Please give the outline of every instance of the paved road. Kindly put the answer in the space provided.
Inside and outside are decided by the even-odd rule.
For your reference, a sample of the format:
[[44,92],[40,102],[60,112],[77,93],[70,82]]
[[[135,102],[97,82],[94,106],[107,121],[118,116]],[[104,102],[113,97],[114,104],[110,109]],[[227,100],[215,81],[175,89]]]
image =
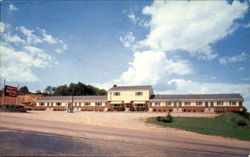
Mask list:
[[26,118],[20,118],[5,115],[0,117],[0,155],[80,155],[103,156],[214,156],[247,156],[250,152],[250,141],[243,141],[234,139],[196,134],[197,133],[189,134],[164,130],[155,130],[149,131],[118,128],[98,126],[65,122],[57,122],[45,120],[37,120]]

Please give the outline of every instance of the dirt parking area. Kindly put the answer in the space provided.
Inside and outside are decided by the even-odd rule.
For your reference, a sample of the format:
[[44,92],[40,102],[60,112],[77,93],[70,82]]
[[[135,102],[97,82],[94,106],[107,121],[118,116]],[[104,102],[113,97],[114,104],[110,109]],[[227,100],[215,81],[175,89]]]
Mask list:
[[[114,112],[78,112],[72,113],[49,111],[32,111],[28,113],[0,113],[0,156],[35,156],[39,155],[44,156],[130,156],[171,156],[175,157],[188,156],[193,157],[208,156],[215,157],[247,156],[250,151],[250,145],[249,141],[200,134],[172,128],[165,128],[147,124],[144,120],[148,117],[155,116],[166,115],[166,113]],[[174,116],[211,117],[215,116],[214,114],[198,113],[173,113]]]
[[[93,125],[114,127],[123,128],[135,129],[144,130],[161,129],[161,127],[146,123],[145,122],[148,117],[160,116],[164,116],[168,113],[142,112],[79,112],[69,113],[62,111],[30,111],[27,113],[0,113],[0,117],[3,116],[13,116],[17,118],[19,117],[22,118],[27,118],[41,120],[64,122],[76,123]],[[216,114],[210,113],[172,113],[172,116],[177,117],[175,116],[190,117],[212,117],[216,116]]]

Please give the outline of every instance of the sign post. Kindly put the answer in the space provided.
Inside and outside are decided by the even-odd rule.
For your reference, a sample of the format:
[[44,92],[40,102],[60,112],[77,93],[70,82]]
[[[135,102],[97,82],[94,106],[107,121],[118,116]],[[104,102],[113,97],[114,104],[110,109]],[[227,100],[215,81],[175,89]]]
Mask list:
[[5,80],[6,82],[5,78],[4,81],[2,93],[2,100],[1,104],[4,105],[4,99],[5,93],[4,95],[5,91],[4,93],[5,85]]
[[18,105],[18,94],[19,84],[17,87],[17,92],[16,101],[16,105]]

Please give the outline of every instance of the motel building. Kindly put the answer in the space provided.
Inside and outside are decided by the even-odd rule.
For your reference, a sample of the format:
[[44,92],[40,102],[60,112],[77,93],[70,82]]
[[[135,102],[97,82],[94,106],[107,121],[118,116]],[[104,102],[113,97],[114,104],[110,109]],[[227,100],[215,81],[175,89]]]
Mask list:
[[165,112],[169,111],[178,112],[204,112],[227,111],[242,111],[244,98],[239,94],[197,94],[175,95],[154,95],[153,88],[150,86],[119,86],[115,85],[110,89],[108,91],[108,96],[47,96],[37,100],[35,110],[66,110],[70,106],[76,111],[138,111],[161,112]]

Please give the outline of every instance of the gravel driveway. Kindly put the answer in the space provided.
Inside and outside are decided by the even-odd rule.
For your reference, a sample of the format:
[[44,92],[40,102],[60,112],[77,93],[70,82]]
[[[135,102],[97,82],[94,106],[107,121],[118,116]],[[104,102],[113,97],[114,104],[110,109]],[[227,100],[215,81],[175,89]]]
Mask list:
[[[122,128],[126,128],[144,130],[161,129],[161,127],[150,124],[145,123],[145,121],[148,117],[161,116],[165,116],[166,114],[167,113],[143,112],[81,112],[67,113],[63,111],[29,111],[29,113],[0,113],[0,116],[7,116],[11,114],[11,116],[27,118],[41,120],[45,120],[63,122],[69,122],[74,123],[87,124],[101,126],[106,126]],[[215,115],[216,114],[206,113],[172,113],[172,116],[193,117],[214,117]]]

